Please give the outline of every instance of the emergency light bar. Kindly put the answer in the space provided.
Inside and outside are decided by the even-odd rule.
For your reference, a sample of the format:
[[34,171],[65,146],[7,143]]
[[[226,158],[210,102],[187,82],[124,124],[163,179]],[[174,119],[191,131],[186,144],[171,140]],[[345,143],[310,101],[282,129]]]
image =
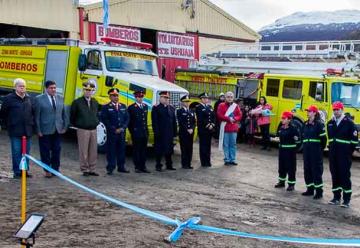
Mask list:
[[153,48],[153,45],[149,43],[145,43],[139,42],[130,41],[122,40],[108,37],[104,37],[100,40],[108,44],[113,43],[120,45],[125,45],[135,47],[142,49],[146,49],[149,50]]

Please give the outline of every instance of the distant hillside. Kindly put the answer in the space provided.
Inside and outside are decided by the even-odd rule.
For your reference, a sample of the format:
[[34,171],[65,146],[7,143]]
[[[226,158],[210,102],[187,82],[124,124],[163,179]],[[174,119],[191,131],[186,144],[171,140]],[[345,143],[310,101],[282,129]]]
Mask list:
[[283,18],[279,19],[272,24],[264,27],[258,32],[263,36],[262,41],[305,41],[314,40],[312,41],[321,40],[337,40],[360,39],[360,10],[338,10],[340,11],[328,12],[298,12]]

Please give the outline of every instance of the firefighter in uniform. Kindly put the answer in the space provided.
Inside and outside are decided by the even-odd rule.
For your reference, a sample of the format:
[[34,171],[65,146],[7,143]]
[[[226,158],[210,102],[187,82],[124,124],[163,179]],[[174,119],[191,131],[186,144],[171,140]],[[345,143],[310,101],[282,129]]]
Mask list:
[[307,190],[301,194],[307,196],[314,196],[313,199],[321,199],[323,196],[323,183],[322,179],[323,169],[323,149],[325,148],[327,140],[325,127],[320,118],[319,111],[315,105],[311,105],[306,111],[308,112],[308,120],[304,123],[302,139],[303,145],[304,174]]
[[126,105],[119,103],[119,89],[113,88],[108,91],[109,97],[111,101],[103,107],[100,116],[102,121],[106,127],[107,131],[107,167],[106,167],[108,175],[112,175],[114,169],[117,167],[118,172],[123,173],[130,173],[125,167],[125,151],[126,147],[125,140],[126,129],[128,125],[129,121],[129,117]]
[[211,141],[213,133],[215,130],[215,114],[212,108],[208,103],[209,101],[209,97],[206,92],[199,95],[201,102],[196,108],[197,123],[199,140],[199,149],[201,165],[203,167],[211,167],[211,162],[210,158],[211,154]]
[[297,129],[291,123],[293,116],[292,112],[286,111],[282,113],[282,124],[278,132],[278,136],[280,140],[279,148],[278,169],[279,176],[278,178],[278,182],[275,186],[275,188],[281,188],[285,187],[285,183],[287,179],[288,186],[287,191],[293,191],[296,181],[296,161],[297,143],[299,139],[299,135]]
[[135,102],[128,107],[128,111],[130,119],[128,129],[131,135],[133,148],[133,162],[135,166],[135,173],[151,173],[146,167],[146,163],[148,136],[149,132],[148,131],[148,124],[147,119],[148,113],[148,109],[147,105],[143,103],[144,91],[135,91],[134,94],[135,98]]
[[182,168],[187,169],[194,169],[191,165],[193,150],[193,141],[195,125],[195,115],[192,110],[189,109],[190,101],[189,96],[185,95],[180,99],[182,103],[182,107],[177,110],[177,117],[179,128],[179,140],[181,152],[181,160]]
[[161,161],[163,156],[165,157],[166,165],[166,170],[176,170],[173,166],[171,157],[173,153],[174,141],[173,141],[177,134],[177,128],[175,108],[169,104],[169,100],[170,96],[168,91],[161,91],[160,94],[160,103],[154,106],[151,113],[152,117],[152,126],[154,134],[156,161],[156,170],[160,172],[162,171],[162,166]]
[[350,170],[352,162],[352,155],[358,143],[358,132],[352,120],[343,113],[344,105],[340,102],[334,102],[332,106],[334,115],[332,119],[328,122],[327,127],[329,142],[329,154],[330,170],[332,178],[332,189],[334,196],[332,200],[328,203],[334,205],[339,205],[341,198],[341,191],[343,194],[343,202],[341,206],[345,208],[349,207],[352,192],[350,176]]

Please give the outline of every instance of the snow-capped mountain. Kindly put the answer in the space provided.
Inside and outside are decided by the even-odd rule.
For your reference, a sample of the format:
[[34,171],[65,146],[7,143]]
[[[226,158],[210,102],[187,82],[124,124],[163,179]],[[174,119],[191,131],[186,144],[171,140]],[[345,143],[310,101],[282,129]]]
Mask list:
[[260,34],[263,36],[262,41],[291,41],[314,40],[337,40],[356,39],[360,39],[360,10],[338,10],[340,11],[328,12],[324,11],[310,12],[297,12],[293,14],[277,20],[272,24],[265,26],[260,30]]

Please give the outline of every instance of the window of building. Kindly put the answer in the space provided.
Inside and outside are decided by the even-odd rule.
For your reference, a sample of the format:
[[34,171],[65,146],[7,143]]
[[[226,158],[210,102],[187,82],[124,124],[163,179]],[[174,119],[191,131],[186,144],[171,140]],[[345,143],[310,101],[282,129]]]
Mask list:
[[279,92],[280,80],[278,79],[267,79],[266,95],[269,96],[278,97]]
[[306,48],[306,50],[316,50],[316,45],[307,45]]
[[325,50],[329,48],[329,46],[327,45],[319,45],[319,50]]
[[283,98],[292,99],[300,99],[302,94],[302,81],[298,80],[284,80],[284,83],[282,95]]
[[261,50],[264,51],[270,51],[271,50],[271,46],[261,46]]
[[324,82],[314,81],[310,81],[309,94],[309,96],[313,98],[317,101],[324,101],[325,97],[325,89]]
[[281,47],[277,46],[274,46],[274,51],[279,51],[279,48]]
[[290,51],[294,48],[290,45],[286,45],[285,47],[284,45],[282,50],[285,51]]
[[96,70],[102,70],[101,60],[101,56],[100,51],[94,50],[92,50],[88,52],[87,57],[87,69]]
[[295,48],[296,51],[301,51],[303,48],[303,46],[301,45],[296,45]]

